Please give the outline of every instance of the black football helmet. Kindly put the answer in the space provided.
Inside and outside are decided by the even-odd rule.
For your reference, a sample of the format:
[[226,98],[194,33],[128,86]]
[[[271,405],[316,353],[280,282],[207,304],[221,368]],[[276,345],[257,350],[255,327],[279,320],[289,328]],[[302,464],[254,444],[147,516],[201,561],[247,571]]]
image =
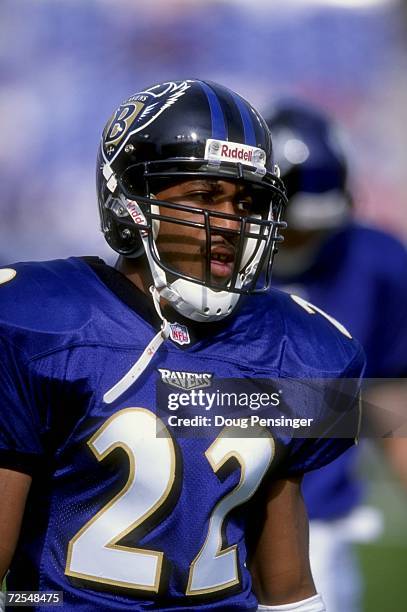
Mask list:
[[274,151],[287,192],[289,204],[286,215],[289,228],[296,230],[322,230],[334,228],[342,224],[349,216],[351,200],[347,188],[347,164],[344,151],[342,134],[336,123],[321,110],[299,100],[286,100],[276,105],[272,112],[265,116],[273,138]]
[[[277,242],[283,239],[278,231],[286,224],[280,220],[286,200],[284,187],[273,159],[270,132],[260,114],[242,97],[230,90],[215,83],[197,80],[186,80],[157,84],[135,94],[122,103],[109,120],[103,132],[97,160],[97,188],[102,231],[109,245],[121,255],[132,258],[145,254],[148,260],[155,287],[183,315],[199,321],[216,320],[228,315],[234,308],[240,295],[266,290],[270,283],[270,273]],[[170,184],[203,177],[240,181],[251,188],[255,205],[249,216],[227,215],[219,212],[158,200],[154,195]],[[161,221],[181,223],[178,213],[176,221],[172,219],[173,210],[191,212],[200,217],[199,222],[185,220],[185,225],[203,229],[206,237],[206,260],[204,278],[185,275],[162,259],[156,244]],[[217,217],[238,219],[239,229],[235,232],[236,252],[233,273],[227,283],[216,283],[211,277],[209,265],[212,233]]]

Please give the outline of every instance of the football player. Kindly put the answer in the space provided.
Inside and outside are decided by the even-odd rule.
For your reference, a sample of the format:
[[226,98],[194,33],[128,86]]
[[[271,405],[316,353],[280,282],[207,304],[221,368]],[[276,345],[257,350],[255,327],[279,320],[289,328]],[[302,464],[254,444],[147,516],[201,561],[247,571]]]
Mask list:
[[[265,426],[254,436],[238,435],[227,426],[181,436],[177,422],[158,406],[163,389],[217,387],[224,380],[359,379],[364,366],[363,350],[341,325],[307,303],[275,290],[267,294],[271,266],[283,225],[281,217],[286,198],[273,158],[270,133],[260,114],[239,95],[217,84],[196,80],[160,83],[133,95],[117,108],[104,129],[97,161],[97,188],[102,231],[108,243],[120,256],[114,269],[95,257],[13,265],[0,270],[1,307],[0,414],[0,573],[7,575],[7,588],[12,591],[63,592],[65,610],[290,610],[314,612],[325,610],[309,572],[307,519],[300,488],[303,472],[326,464],[353,444],[352,435],[332,440],[323,429],[312,438]],[[303,395],[303,416],[327,423],[324,402],[309,384]],[[335,413],[338,422],[356,405],[359,385]],[[179,396],[190,421],[203,413]],[[40,611],[47,605],[38,598],[31,606]]]
[[[400,412],[406,400],[405,388],[391,380],[387,383],[382,379],[404,377],[407,372],[407,255],[405,247],[397,240],[384,232],[353,221],[352,198],[348,188],[348,168],[340,129],[323,111],[301,101],[291,100],[277,104],[267,121],[272,133],[275,156],[279,164],[289,200],[287,211],[288,228],[284,244],[274,268],[274,283],[318,305],[339,319],[363,345],[367,359],[366,378],[381,379],[370,396],[385,411]],[[326,467],[304,477],[304,495],[310,519],[310,559],[316,586],[322,593],[328,610],[335,612],[354,612],[360,609],[361,590],[356,561],[351,546],[351,540],[365,541],[376,536],[380,530],[380,518],[373,510],[359,505],[363,498],[362,484],[356,475],[355,464],[356,454],[354,449]],[[386,442],[389,459],[402,480],[406,481],[406,441],[395,438]]]

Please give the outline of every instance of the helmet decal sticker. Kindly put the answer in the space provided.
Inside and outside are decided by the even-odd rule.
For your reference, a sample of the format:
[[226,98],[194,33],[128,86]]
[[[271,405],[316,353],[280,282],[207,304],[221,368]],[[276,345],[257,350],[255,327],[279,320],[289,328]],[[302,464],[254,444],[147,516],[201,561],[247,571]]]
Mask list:
[[134,101],[136,102],[123,103],[114,114],[111,122],[105,137],[106,154],[113,153],[125,135],[135,119],[146,105],[140,101]]
[[157,85],[135,94],[122,103],[113,115],[106,128],[103,139],[104,143],[103,152],[103,156],[107,162],[112,162],[120,151],[122,147],[129,137],[145,128],[158,118],[166,109],[171,107],[190,88],[192,81],[189,80],[178,83],[170,82]]
[[206,142],[205,155],[205,159],[212,161],[219,161],[238,162],[255,167],[262,172],[266,172],[266,154],[261,148],[228,141],[209,139]]

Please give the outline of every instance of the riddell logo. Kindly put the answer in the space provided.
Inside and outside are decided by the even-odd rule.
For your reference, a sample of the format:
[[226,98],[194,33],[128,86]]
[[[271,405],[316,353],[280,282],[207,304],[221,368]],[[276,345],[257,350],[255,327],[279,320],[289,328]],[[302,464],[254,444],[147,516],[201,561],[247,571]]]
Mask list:
[[[134,201],[127,200],[127,210],[136,225],[146,225],[146,221],[137,203]],[[149,233],[145,230],[141,230],[140,233],[144,236]]]
[[220,156],[223,157],[251,162],[253,158],[253,152],[250,150],[245,150],[241,147],[231,147],[224,143],[221,148]]
[[187,390],[203,388],[211,386],[213,374],[207,373],[198,373],[179,371],[173,371],[159,368],[158,370],[160,373],[162,382],[174,387]]
[[266,157],[266,153],[261,148],[235,142],[212,139],[208,139],[206,142],[205,153],[205,159],[217,163],[224,161],[239,163],[255,167],[262,171],[265,171]]

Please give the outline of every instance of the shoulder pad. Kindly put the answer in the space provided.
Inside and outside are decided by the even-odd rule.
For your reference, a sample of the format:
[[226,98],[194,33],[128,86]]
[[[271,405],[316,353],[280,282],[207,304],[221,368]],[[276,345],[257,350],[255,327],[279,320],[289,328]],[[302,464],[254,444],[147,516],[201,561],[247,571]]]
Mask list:
[[14,328],[49,332],[53,333],[77,328],[87,320],[89,315],[87,302],[85,297],[89,283],[89,275],[86,268],[79,260],[73,258],[68,260],[58,260],[34,263],[30,262],[19,263],[0,269],[0,327],[5,328]]
[[284,336],[285,348],[281,361],[281,374],[298,377],[352,377],[359,378],[364,368],[365,361],[363,349],[358,341],[354,339],[344,326],[320,308],[295,295],[290,295],[274,289],[269,300],[273,302],[273,307],[270,311],[274,320],[269,322],[271,326],[279,323],[280,331]]

